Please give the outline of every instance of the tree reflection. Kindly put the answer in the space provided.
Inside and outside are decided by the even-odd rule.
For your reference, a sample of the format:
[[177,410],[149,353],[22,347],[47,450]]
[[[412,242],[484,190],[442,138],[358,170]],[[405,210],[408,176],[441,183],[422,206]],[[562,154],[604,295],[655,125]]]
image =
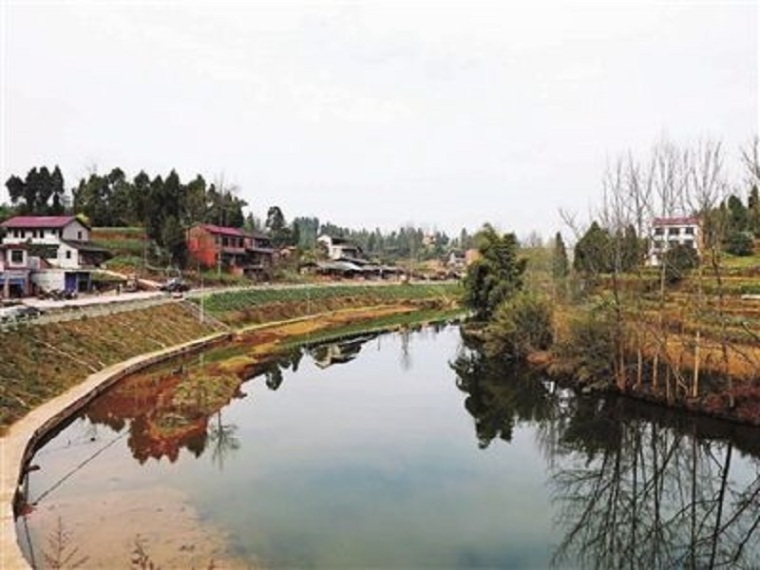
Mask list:
[[467,351],[459,356],[451,365],[457,376],[456,386],[467,394],[464,405],[474,420],[479,447],[485,449],[496,437],[507,442],[511,441],[515,422],[521,420],[541,421],[548,418],[552,412],[552,394],[549,385],[540,382],[538,378],[515,366],[510,367],[492,359],[488,359],[479,351]]
[[[549,482],[556,513],[554,522],[563,535],[553,555],[554,567],[613,568],[760,568],[760,518],[759,431],[674,413],[622,398],[577,396],[566,390],[554,390],[551,384],[526,371],[485,357],[477,351],[466,350],[452,363],[458,387],[466,394],[464,405],[473,418],[479,447],[486,448],[495,438],[510,441],[516,423],[527,419],[538,423],[538,443],[549,463]],[[736,467],[736,450],[751,454],[751,469]]]
[[237,425],[233,424],[224,424],[222,420],[222,413],[220,409],[217,413],[217,422],[210,424],[209,434],[209,438],[212,448],[212,462],[217,465],[220,471],[223,471],[226,459],[232,454],[240,448],[240,441],[236,435],[237,429]]

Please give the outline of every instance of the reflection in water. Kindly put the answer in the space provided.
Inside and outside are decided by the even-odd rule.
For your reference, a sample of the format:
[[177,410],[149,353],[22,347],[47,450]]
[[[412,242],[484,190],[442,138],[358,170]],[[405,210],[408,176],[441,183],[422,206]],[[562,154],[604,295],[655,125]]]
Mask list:
[[[105,425],[117,432],[128,429],[128,445],[134,458],[143,463],[150,459],[166,458],[173,464],[183,448],[199,458],[210,445],[213,463],[223,470],[226,458],[240,447],[240,440],[236,437],[237,425],[222,422],[222,409],[233,400],[245,397],[241,389],[243,382],[263,376],[266,386],[274,392],[282,385],[285,371],[296,372],[304,355],[308,354],[319,368],[353,360],[367,341],[377,338],[378,334],[365,334],[335,342],[325,342],[314,346],[292,348],[275,359],[243,367],[239,370],[202,358],[132,376],[124,380],[97,399],[87,408],[86,415],[95,430],[98,424]],[[216,420],[209,419],[216,414]]]
[[[366,350],[371,336],[347,338],[291,350],[276,360],[255,364],[235,347],[131,377],[92,403],[81,426],[73,425],[34,459],[41,469],[31,473],[32,533],[28,545],[45,543],[45,513],[90,511],[102,521],[111,518],[116,498],[126,497],[124,512],[132,512],[131,497],[148,496],[135,528],[160,513],[180,514],[184,507],[153,503],[171,486],[203,516],[233,534],[232,546],[254,564],[258,557],[273,567],[444,567],[735,568],[760,566],[760,475],[760,431],[692,417],[620,398],[581,397],[527,370],[488,359],[471,347],[461,347],[455,330],[427,329],[377,337],[376,350]],[[97,425],[107,425],[120,434],[115,437]],[[87,532],[108,526],[97,521]]]
[[499,438],[506,442],[511,442],[516,421],[544,421],[551,416],[554,406],[552,384],[545,384],[525,370],[505,368],[500,362],[485,358],[478,352],[474,351],[460,355],[451,365],[457,376],[456,383],[458,388],[467,394],[464,405],[466,409],[474,419],[478,445],[484,449],[488,447],[494,438]]
[[[496,438],[510,442],[516,422],[537,422],[536,437],[549,462],[550,484],[555,511],[554,519],[563,536],[551,559],[555,567],[577,566],[593,568],[757,568],[760,564],[760,481],[758,456],[760,449],[757,430],[674,414],[619,398],[576,397],[527,372],[484,357],[478,351],[465,351],[451,364],[457,375],[457,386],[467,394],[464,405],[474,419],[479,447],[486,448]],[[752,454],[751,469],[736,470],[732,462],[738,449]]]
[[235,424],[225,424],[222,420],[222,410],[217,411],[217,421],[210,426],[209,439],[212,445],[212,462],[217,465],[220,471],[224,470],[225,459],[240,448],[240,442],[236,435],[237,427]]
[[343,364],[354,360],[360,352],[363,344],[379,336],[376,334],[361,335],[344,341],[319,344],[312,346],[308,351],[316,366],[323,369],[336,364]]
[[239,389],[240,381],[233,376],[221,374],[217,371],[208,371],[203,368],[184,365],[172,371],[163,371],[132,376],[105,393],[87,408],[86,417],[94,424],[104,424],[118,432],[128,428],[128,445],[134,458],[143,463],[151,458],[158,460],[165,457],[172,463],[178,459],[180,450],[185,448],[198,458],[206,449],[209,417],[232,399],[240,396]]

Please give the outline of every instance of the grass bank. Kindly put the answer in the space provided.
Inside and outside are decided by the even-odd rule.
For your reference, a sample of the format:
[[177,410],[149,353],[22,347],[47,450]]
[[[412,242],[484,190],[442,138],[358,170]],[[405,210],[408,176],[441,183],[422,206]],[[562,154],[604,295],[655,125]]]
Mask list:
[[459,284],[400,284],[386,285],[382,284],[361,286],[351,285],[307,286],[295,288],[260,288],[223,292],[204,299],[193,299],[197,304],[203,304],[203,309],[221,321],[233,327],[263,323],[338,310],[349,307],[391,305],[402,303],[423,307],[427,305],[452,307],[457,305],[461,292]]

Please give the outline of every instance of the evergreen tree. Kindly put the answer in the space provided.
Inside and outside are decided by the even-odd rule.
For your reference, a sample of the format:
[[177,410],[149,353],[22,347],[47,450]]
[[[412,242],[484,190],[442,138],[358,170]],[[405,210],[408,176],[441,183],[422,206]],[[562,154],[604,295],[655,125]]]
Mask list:
[[619,241],[618,245],[619,249],[620,265],[620,271],[627,272],[633,270],[642,263],[645,251],[644,245],[638,237],[635,229],[632,225],[628,225],[625,229],[622,237],[618,237]]
[[613,266],[612,245],[610,236],[608,231],[600,227],[598,223],[594,221],[575,246],[573,266],[576,271],[588,274],[595,274],[613,271]]
[[286,224],[285,218],[281,210],[278,206],[271,206],[268,211],[265,226],[268,231],[273,243],[274,247],[281,247],[289,244],[291,240],[291,233]]
[[732,194],[728,199],[727,203],[728,213],[728,232],[740,232],[746,230],[748,218],[747,211],[740,198]]
[[52,215],[63,215],[65,210],[64,205],[65,192],[64,179],[61,171],[58,165],[56,165],[51,176],[52,194],[52,203],[49,209],[49,213]]
[[569,274],[569,263],[566,248],[561,233],[557,232],[555,237],[552,261],[552,272],[555,279],[558,280],[564,279]]
[[748,199],[748,206],[747,210],[748,222],[748,230],[752,232],[756,237],[760,237],[760,197],[757,185],[752,185]]
[[518,258],[518,242],[513,232],[501,235],[488,223],[475,237],[480,257],[470,265],[464,279],[464,303],[475,312],[477,319],[489,320],[498,306],[511,297],[522,288],[522,277],[526,267],[526,260]]

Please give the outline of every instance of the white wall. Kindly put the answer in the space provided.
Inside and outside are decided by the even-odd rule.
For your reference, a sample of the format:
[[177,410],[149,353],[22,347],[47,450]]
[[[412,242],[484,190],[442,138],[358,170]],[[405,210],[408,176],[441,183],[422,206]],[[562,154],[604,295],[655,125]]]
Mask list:
[[47,269],[49,270],[44,270],[33,272],[31,278],[32,282],[45,291],[62,290],[65,288],[65,272],[62,270]]
[[59,235],[59,229],[38,229],[34,230],[28,229],[19,231],[18,238],[15,234],[17,230],[11,229],[7,229],[4,241],[5,244],[22,243],[30,239],[33,243],[42,244],[56,244],[60,243],[61,239],[79,241],[89,241],[90,237],[90,232],[82,223],[77,220],[73,220],[62,230],[62,239]]
[[79,267],[79,252],[74,248],[63,243],[58,247],[57,265],[62,268],[68,268],[70,269]]
[[63,235],[63,240],[86,241],[90,241],[90,232],[82,223],[77,220],[76,219],[64,228]]

